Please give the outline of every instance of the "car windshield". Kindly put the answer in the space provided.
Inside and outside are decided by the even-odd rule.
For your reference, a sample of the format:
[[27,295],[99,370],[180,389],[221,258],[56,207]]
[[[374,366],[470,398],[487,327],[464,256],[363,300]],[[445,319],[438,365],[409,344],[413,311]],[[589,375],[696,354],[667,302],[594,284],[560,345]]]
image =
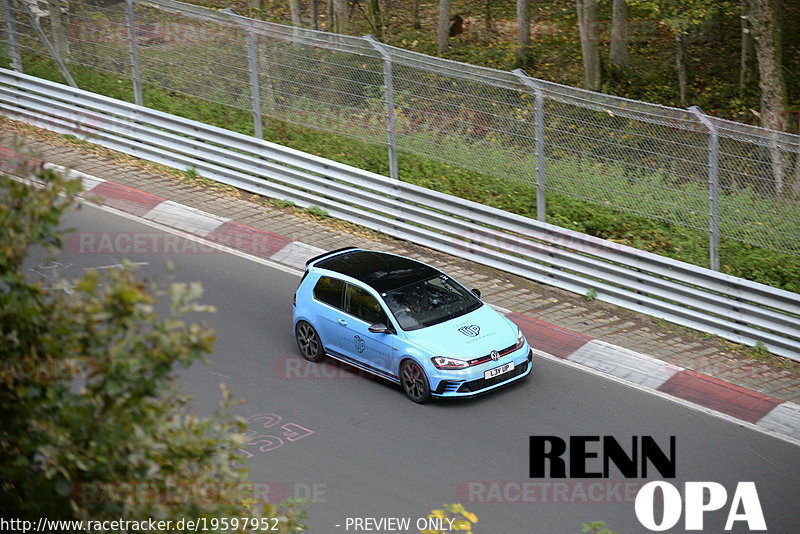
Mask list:
[[480,307],[482,303],[471,293],[445,275],[441,275],[407,285],[403,287],[381,294],[387,305],[402,329],[408,331],[434,325],[468,313]]

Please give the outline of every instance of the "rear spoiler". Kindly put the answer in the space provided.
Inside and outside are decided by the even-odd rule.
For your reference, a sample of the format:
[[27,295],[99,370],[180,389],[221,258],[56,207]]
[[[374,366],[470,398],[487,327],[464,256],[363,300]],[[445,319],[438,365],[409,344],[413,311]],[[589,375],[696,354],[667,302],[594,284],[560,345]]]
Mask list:
[[338,255],[345,252],[353,250],[358,250],[359,247],[350,246],[333,250],[319,255],[307,260],[305,265],[306,270],[310,264],[318,260],[328,257]]

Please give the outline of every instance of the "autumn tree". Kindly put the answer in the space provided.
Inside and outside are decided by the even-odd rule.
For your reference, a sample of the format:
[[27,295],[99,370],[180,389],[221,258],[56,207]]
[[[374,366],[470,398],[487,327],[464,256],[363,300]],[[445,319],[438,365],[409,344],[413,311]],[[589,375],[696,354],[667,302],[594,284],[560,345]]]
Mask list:
[[[189,397],[177,386],[175,372],[205,358],[211,352],[214,335],[206,326],[185,323],[184,314],[209,310],[199,303],[201,285],[176,283],[161,290],[136,279],[128,269],[86,272],[80,279],[43,284],[27,276],[25,262],[32,248],[58,253],[64,239],[58,225],[63,214],[74,206],[81,182],[67,180],[52,171],[41,171],[34,186],[0,173],[0,388],[0,513],[2,517],[99,520],[129,518],[236,517],[263,528],[262,520],[277,513],[268,503],[260,503],[238,449],[243,443],[243,425],[225,412],[231,398],[222,384],[222,409],[212,417],[198,417],[189,411]],[[169,311],[163,318],[153,310],[160,295],[168,298]],[[284,533],[300,525],[281,514],[280,519]]]
[[620,69],[627,69],[630,65],[630,59],[628,42],[629,9],[626,0],[613,0],[612,7],[612,19],[610,33],[610,40],[609,63]]
[[781,26],[778,22],[776,14],[776,0],[749,0],[748,18],[750,23],[758,61],[761,116],[762,127],[778,130],[783,130],[786,126],[787,95],[785,78],[782,65]]
[[439,5],[437,31],[437,50],[439,54],[443,54],[447,49],[450,32],[451,0],[439,0]]
[[601,89],[601,69],[599,39],[599,8],[596,0],[576,0],[577,15],[584,72],[584,88],[595,91]]
[[740,91],[746,91],[753,83],[756,78],[755,44],[753,39],[752,28],[749,11],[749,4],[748,0],[740,0],[741,9],[740,20],[741,45],[740,58],[740,68],[739,85]]
[[311,29],[315,30],[319,30],[318,11],[318,7],[317,0],[309,0],[310,21],[310,25]]
[[[781,25],[777,19],[776,0],[749,0],[749,15],[758,62],[760,99],[761,126],[774,130],[783,130],[787,128],[787,91],[782,62],[781,37]],[[785,177],[789,161],[788,153],[772,146],[770,153],[775,195],[781,195],[784,189]]]
[[384,22],[383,14],[380,3],[380,0],[364,0],[365,7],[363,9],[366,21],[370,28],[371,33],[382,41],[386,42],[386,30]]
[[516,52],[517,62],[520,66],[525,66],[531,61],[530,40],[530,4],[529,0],[517,0],[516,5],[517,31],[517,48]]
[[292,26],[297,27],[301,27],[302,25],[301,11],[300,0],[290,0],[290,10],[291,22]]
[[732,0],[627,0],[628,5],[637,7],[649,11],[659,18],[673,33],[675,45],[674,51],[675,63],[679,92],[680,107],[685,107],[689,104],[690,96],[688,92],[689,85],[688,78],[688,45],[689,35],[693,32],[702,24],[721,14],[731,14],[737,12],[739,4]]
[[349,25],[349,0],[328,0],[327,5],[327,16],[328,22],[327,27],[327,31],[335,33],[339,33],[343,34],[347,33]]

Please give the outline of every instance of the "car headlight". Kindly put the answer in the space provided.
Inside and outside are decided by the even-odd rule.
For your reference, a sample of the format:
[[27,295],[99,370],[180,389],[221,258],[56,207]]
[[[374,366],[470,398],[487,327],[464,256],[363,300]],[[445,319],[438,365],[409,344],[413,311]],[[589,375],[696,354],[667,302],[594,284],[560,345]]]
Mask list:
[[515,350],[517,350],[521,348],[525,343],[525,338],[521,330],[518,327],[518,335],[517,342]]
[[438,369],[462,369],[468,367],[469,365],[467,361],[442,356],[438,356],[431,359],[434,365]]

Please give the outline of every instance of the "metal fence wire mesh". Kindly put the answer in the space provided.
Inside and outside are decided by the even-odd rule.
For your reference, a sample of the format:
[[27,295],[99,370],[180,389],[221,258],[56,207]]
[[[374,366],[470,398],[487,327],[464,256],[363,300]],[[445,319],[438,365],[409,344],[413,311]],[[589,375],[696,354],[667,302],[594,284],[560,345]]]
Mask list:
[[800,137],[705,116],[698,110],[669,108],[571,88],[509,72],[467,65],[380,44],[373,40],[278,25],[170,0],[129,0],[133,18],[127,17],[126,1],[0,0],[0,51],[12,66],[18,53],[24,63],[30,55],[58,55],[67,68],[80,67],[111,73],[127,84],[139,82],[145,105],[152,88],[253,112],[256,135],[262,116],[390,147],[390,160],[398,150],[533,186],[550,195],[562,195],[703,232],[727,238],[800,257]]

